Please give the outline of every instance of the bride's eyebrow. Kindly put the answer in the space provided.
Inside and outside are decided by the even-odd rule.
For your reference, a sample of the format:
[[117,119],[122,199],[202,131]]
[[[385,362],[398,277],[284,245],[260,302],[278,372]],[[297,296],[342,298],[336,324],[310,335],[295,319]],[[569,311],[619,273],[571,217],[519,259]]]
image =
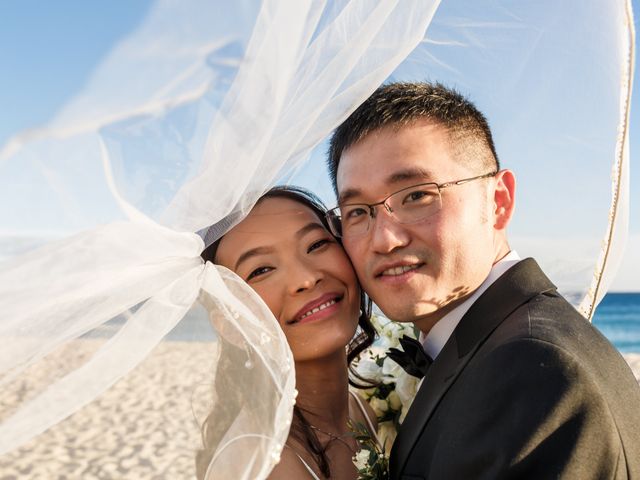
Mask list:
[[[235,264],[234,271],[237,271],[240,265],[244,262],[253,257],[270,254],[274,252],[274,248],[269,246],[260,246],[247,250],[241,254]],[[295,236],[299,239],[311,231],[318,230],[326,231],[325,227],[322,224],[314,222],[310,222],[295,233]]]
[[321,224],[316,222],[311,222],[306,225],[297,231],[295,235],[298,239],[302,237],[308,233],[315,230],[319,230],[326,231],[325,227]]
[[235,264],[234,271],[237,271],[240,265],[244,262],[253,257],[273,253],[274,249],[272,247],[264,246],[253,248],[242,253],[239,257]]

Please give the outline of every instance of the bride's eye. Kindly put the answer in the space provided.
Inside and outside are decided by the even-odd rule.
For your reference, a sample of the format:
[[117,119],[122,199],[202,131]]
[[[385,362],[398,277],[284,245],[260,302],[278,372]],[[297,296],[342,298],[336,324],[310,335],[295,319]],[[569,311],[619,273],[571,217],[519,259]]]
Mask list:
[[307,253],[311,253],[311,252],[328,244],[333,243],[333,240],[328,238],[323,238],[323,239],[313,242],[309,247]]
[[246,280],[247,281],[251,280],[251,279],[265,274],[273,270],[273,268],[271,267],[258,267],[249,274]]

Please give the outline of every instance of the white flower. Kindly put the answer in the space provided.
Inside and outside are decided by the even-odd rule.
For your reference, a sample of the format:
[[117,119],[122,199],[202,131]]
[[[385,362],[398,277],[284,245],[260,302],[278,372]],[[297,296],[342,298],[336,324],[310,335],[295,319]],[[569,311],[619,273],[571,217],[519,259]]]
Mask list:
[[399,339],[405,335],[412,337],[416,337],[414,324],[408,322],[402,323],[392,321],[380,315],[373,315],[371,319],[373,325],[380,338],[376,341],[376,345],[384,346],[386,348],[399,346]]
[[376,386],[371,388],[365,389],[356,389],[356,393],[362,398],[366,401],[369,401],[370,398],[374,396],[377,390]]
[[375,343],[376,347],[380,348],[383,352],[381,356],[384,356],[389,348],[397,346],[397,342],[388,336],[383,332],[379,332],[379,336]]
[[362,449],[357,452],[353,458],[353,462],[357,470],[365,469],[368,465],[369,457],[369,451],[365,449]]
[[379,423],[377,433],[380,443],[384,448],[385,452],[390,452],[392,446],[395,439],[397,435],[397,431],[395,426],[392,421],[388,421]]
[[407,412],[417,392],[417,388],[420,380],[404,372],[397,378],[394,392],[398,395],[399,399],[402,404],[402,412],[399,421],[403,422]]
[[370,399],[369,403],[370,405],[377,417],[381,417],[383,413],[387,411],[388,409],[388,404],[386,400],[375,397]]
[[395,383],[397,378],[401,376],[405,372],[396,362],[389,358],[385,358],[382,368],[382,376],[381,380],[386,384]]
[[378,383],[382,381],[382,369],[376,364],[375,357],[376,353],[372,350],[365,352],[360,356],[355,367],[356,372],[363,378],[371,381],[374,383]]
[[399,411],[402,407],[402,403],[399,396],[394,389],[393,391],[391,391],[387,397],[387,401],[389,405],[389,407],[393,410]]
[[390,322],[389,321],[386,317],[379,315],[375,314],[371,314],[371,322],[374,327],[376,331],[381,332],[386,324]]

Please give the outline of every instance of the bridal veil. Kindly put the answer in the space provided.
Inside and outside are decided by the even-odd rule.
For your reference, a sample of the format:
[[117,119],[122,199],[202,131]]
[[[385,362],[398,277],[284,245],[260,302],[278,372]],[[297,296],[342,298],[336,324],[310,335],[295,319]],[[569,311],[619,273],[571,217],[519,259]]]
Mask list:
[[[5,258],[0,262],[0,473],[47,478],[63,470],[72,478],[188,478],[194,475],[201,421],[212,411],[220,429],[208,458],[207,478],[264,479],[278,459],[288,432],[296,393],[291,353],[277,323],[260,299],[233,272],[201,261],[201,250],[244,217],[259,196],[276,182],[291,181],[315,189],[332,204],[324,168],[325,141],[333,129],[382,83],[389,80],[440,81],[468,96],[489,119],[502,165],[514,170],[519,181],[518,206],[510,236],[519,254],[534,257],[588,319],[609,286],[623,252],[628,222],[628,117],[633,65],[633,19],[629,1],[581,0],[528,2],[399,0],[183,1],[157,0],[131,32],[123,36],[96,65],[88,80],[46,124],[18,131],[0,143],[0,225]],[[60,52],[59,62],[72,62]]]

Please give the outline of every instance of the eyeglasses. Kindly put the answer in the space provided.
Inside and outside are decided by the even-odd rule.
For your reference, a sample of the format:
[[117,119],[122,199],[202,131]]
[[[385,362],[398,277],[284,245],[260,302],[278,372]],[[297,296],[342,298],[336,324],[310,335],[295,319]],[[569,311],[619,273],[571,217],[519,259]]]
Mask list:
[[442,205],[441,190],[450,187],[464,184],[476,180],[495,176],[499,172],[496,171],[489,173],[469,178],[437,184],[432,182],[420,184],[405,188],[391,194],[381,201],[373,204],[347,204],[331,209],[325,214],[332,233],[338,237],[352,237],[364,234],[369,230],[371,220],[377,216],[375,207],[382,205],[395,221],[402,224],[408,224],[421,221],[435,214],[440,210]]

